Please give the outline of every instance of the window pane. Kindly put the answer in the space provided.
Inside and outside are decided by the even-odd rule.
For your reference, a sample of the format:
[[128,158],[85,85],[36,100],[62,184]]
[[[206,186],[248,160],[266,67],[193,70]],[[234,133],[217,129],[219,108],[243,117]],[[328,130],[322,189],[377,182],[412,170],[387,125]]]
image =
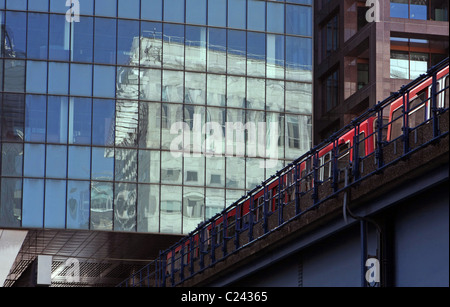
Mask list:
[[91,99],[87,98],[70,98],[69,126],[69,144],[91,144]]
[[184,0],[164,0],[164,20],[166,21],[170,21],[183,23],[184,21],[185,10],[184,7]]
[[94,71],[93,96],[102,97],[114,97],[116,88],[115,68],[114,66],[94,65]]
[[46,177],[53,178],[65,178],[67,169],[67,146],[51,145],[47,145],[46,160]]
[[232,188],[245,189],[245,158],[241,157],[226,157],[226,188]]
[[9,42],[11,44],[9,51],[4,51],[6,57],[17,58],[25,58],[26,56],[26,13],[18,12],[6,11],[5,15],[6,19],[6,23],[5,27],[8,31],[9,39],[13,38],[13,42]]
[[50,11],[52,12],[65,13],[67,9],[67,7],[65,7],[65,3],[64,1],[54,0],[50,0]]
[[430,16],[432,20],[441,21],[448,21],[448,16],[449,2],[446,0],[432,0],[430,4]]
[[157,101],[161,101],[161,70],[151,69],[140,69],[139,74],[140,72],[140,80],[139,78],[140,86],[140,99]]
[[45,142],[46,124],[46,97],[42,95],[26,95],[26,103],[25,126],[25,141],[38,142]]
[[[0,210],[0,227],[20,227],[20,223],[22,219],[22,213],[21,209],[22,205],[22,179],[17,179],[3,178],[1,179]],[[4,143],[3,147],[6,145]]]
[[228,27],[235,28],[245,29],[246,27],[246,0],[228,0]]
[[47,59],[48,30],[48,14],[28,13],[28,31],[27,54],[27,58],[42,59]]
[[141,17],[142,19],[151,20],[162,20],[162,0],[141,0]]
[[226,25],[226,0],[209,0],[208,3],[208,25],[212,26],[216,26],[225,27]]
[[43,227],[44,205],[44,180],[30,179],[24,179],[23,184],[23,202],[22,227]]
[[206,160],[206,185],[212,187],[225,187],[225,157],[208,157]]
[[147,185],[139,184],[138,187],[138,203],[137,232],[159,232],[159,185]]
[[115,17],[116,15],[117,8],[116,1],[104,0],[96,0],[95,3],[95,13],[96,15],[107,16]]
[[115,101],[111,100],[95,99],[93,103],[93,121],[95,124],[95,129],[93,129],[92,144],[95,145],[99,145],[112,146],[114,143],[114,137]]
[[161,152],[161,180],[163,183],[180,184],[182,183],[182,160],[178,157],[174,157],[171,152]]
[[311,84],[286,82],[286,112],[290,112],[308,114],[312,114],[312,88]]
[[206,75],[201,73],[195,73],[185,72],[185,103],[200,104],[205,104],[206,86]]
[[390,3],[390,17],[407,18],[408,18],[408,0],[391,0]]
[[26,91],[29,93],[47,93],[47,63],[38,61],[27,61],[27,70]]
[[23,148],[23,144],[16,144],[2,143],[1,176],[22,176],[22,170]]
[[117,65],[138,65],[139,52],[138,48],[139,26],[139,21],[123,20],[119,19],[118,24],[117,50]]
[[69,64],[64,63],[49,62],[48,83],[48,94],[61,94],[66,95],[68,94],[69,72]]
[[247,108],[256,109],[260,109],[264,110],[265,106],[265,79],[247,78]]
[[95,18],[95,40],[94,44],[95,48],[94,54],[96,63],[115,64],[116,60],[116,19],[99,18]]
[[[73,35],[72,50],[71,57],[72,61],[81,62],[92,62],[93,58],[93,17],[85,17],[80,17],[80,22],[72,22],[73,31],[72,29]],[[83,4],[80,3],[80,6],[83,7]]]
[[136,203],[137,197],[136,184],[122,183],[116,183],[114,193],[115,193],[114,202],[114,231],[136,231]]
[[3,94],[4,97],[0,96],[2,107],[0,115],[1,133],[2,140],[23,141],[24,125],[25,101],[25,95],[7,94]]
[[44,215],[45,227],[54,228],[65,228],[66,194],[66,181],[60,180],[46,180],[45,191],[45,211]]
[[310,36],[312,35],[312,9],[311,7],[291,5],[286,5],[286,34],[292,34]]
[[284,112],[284,102],[285,86],[284,81],[268,80],[266,82],[266,110],[271,111],[275,111]]
[[286,79],[292,80],[305,81],[312,81],[312,39],[308,38],[290,37],[286,37]]
[[61,60],[66,61],[69,59],[70,31],[71,23],[67,23],[65,19],[65,15],[60,15],[50,14],[49,35],[49,59],[54,60]]
[[227,69],[227,73],[238,74],[245,74],[246,70],[246,32],[243,31],[229,30],[228,33],[227,60],[228,58]]
[[67,97],[48,96],[48,104],[47,135],[47,142],[52,143],[67,143],[68,121],[68,101]]
[[5,91],[18,92],[25,92],[25,69],[26,61],[22,60],[4,60],[4,72],[3,76],[4,78],[4,82],[3,86]]
[[201,24],[206,24],[206,0],[186,0],[186,23]]
[[192,158],[188,156],[184,157],[184,184],[188,185],[203,186],[204,184],[205,157],[202,155],[198,157],[193,156]]
[[255,30],[264,31],[265,29],[265,1],[252,0],[248,0],[248,23],[247,28],[250,30]]
[[429,54],[425,53],[411,52],[410,57],[410,79],[415,79],[419,77],[422,74],[426,73],[426,72],[428,68],[429,58]]
[[67,229],[89,229],[89,214],[90,200],[89,181],[68,181],[67,196]]
[[144,148],[160,148],[160,138],[161,116],[161,103],[154,103],[140,102],[139,108],[139,147]]
[[137,150],[129,149],[115,149],[115,181],[131,181],[135,182],[137,179]]
[[92,147],[92,173],[91,178],[94,180],[105,180],[112,181],[114,173],[114,154],[112,148],[102,148]]
[[162,47],[162,27],[161,23],[151,22],[145,22],[141,21],[141,29],[140,33],[141,37],[140,42],[140,66],[156,67],[160,68],[162,63],[161,53]]
[[134,147],[137,146],[138,123],[138,119],[139,105],[137,101],[117,100],[116,105],[115,142],[116,146]]
[[163,64],[165,68],[183,68],[184,64],[184,25],[164,24],[164,35],[163,58]]
[[227,79],[227,106],[243,108],[245,108],[245,79],[244,77],[240,77],[228,76]]
[[284,33],[284,22],[285,20],[284,15],[285,9],[284,5],[280,3],[276,3],[268,2],[267,5],[268,5],[267,10],[267,31],[269,32],[273,32]]
[[248,158],[246,160],[246,188],[247,190],[251,190],[260,184],[265,178],[264,159]]
[[207,104],[217,106],[225,106],[226,88],[226,76],[222,75],[208,74],[207,77]]
[[183,102],[184,80],[182,71],[170,71],[164,70],[163,73],[162,101],[173,102],[179,102],[179,103]]
[[112,230],[113,218],[113,183],[101,182],[91,182],[91,209],[90,216],[91,214],[90,230]]
[[205,209],[205,205],[204,188],[200,188],[184,187],[183,190],[183,233],[188,233],[196,228],[197,225],[204,220]]
[[227,43],[226,36],[226,30],[222,29],[208,28],[208,41],[207,64],[207,68],[209,72],[222,72],[222,73],[226,72],[226,41]]
[[[208,107],[207,112],[206,125],[202,132],[206,137],[202,149],[208,160],[215,157],[221,157],[225,153],[226,133],[226,121],[225,123],[226,112],[224,108],[220,108]],[[221,180],[223,182],[223,175]],[[209,178],[207,175],[207,179]]]
[[140,4],[140,0],[119,0],[118,3],[118,17],[139,19]]
[[92,96],[92,65],[76,64],[71,64],[70,69],[70,95],[88,96]]
[[200,27],[186,26],[186,39],[185,46],[186,44],[185,59],[186,57],[185,65],[185,69],[189,69],[197,71],[206,71],[206,28]]
[[181,225],[182,217],[181,213],[182,207],[182,188],[177,186],[166,186],[162,185],[161,188],[161,207],[160,220],[161,218],[160,231],[162,233],[170,233],[181,234]]
[[393,78],[398,78],[409,79],[409,56],[408,52],[396,51],[391,51],[390,68],[390,77]]
[[68,170],[68,178],[77,179],[90,179],[91,152],[90,147],[73,146],[69,146]]
[[158,151],[143,150],[139,150],[139,160],[138,181],[141,183],[158,183],[160,178],[160,152]]
[[35,144],[25,144],[24,170],[24,176],[39,177],[44,177],[45,155],[45,145]]
[[42,11],[47,12],[49,8],[49,0],[32,0],[34,1],[29,1],[28,6],[28,10]]
[[27,6],[27,1],[25,0],[8,0],[6,4],[7,4],[6,8],[8,9],[15,10],[26,10]]
[[263,77],[265,76],[265,66],[266,53],[265,49],[266,45],[266,41],[265,34],[259,33],[247,32],[247,43],[248,47],[247,52],[247,75]]
[[410,18],[412,19],[427,20],[428,2],[427,0],[411,0],[410,9]]
[[116,96],[119,98],[138,99],[139,91],[138,68],[131,67],[117,66],[116,90]]

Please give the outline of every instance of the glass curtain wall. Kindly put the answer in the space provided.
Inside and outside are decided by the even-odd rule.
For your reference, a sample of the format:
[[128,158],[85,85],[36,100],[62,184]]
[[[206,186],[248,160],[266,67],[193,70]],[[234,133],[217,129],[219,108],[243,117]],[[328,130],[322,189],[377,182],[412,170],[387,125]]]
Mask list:
[[1,138],[0,227],[33,227],[174,233],[188,233],[199,223],[220,211],[282,167],[308,150],[311,144],[312,72],[312,0],[273,1],[241,0],[82,0],[71,9],[61,0],[0,0],[0,102]]

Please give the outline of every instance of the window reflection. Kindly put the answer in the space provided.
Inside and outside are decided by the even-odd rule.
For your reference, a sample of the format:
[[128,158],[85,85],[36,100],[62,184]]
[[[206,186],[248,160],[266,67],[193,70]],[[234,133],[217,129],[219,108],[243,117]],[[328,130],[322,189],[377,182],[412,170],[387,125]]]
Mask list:
[[66,180],[46,180],[45,185],[45,194],[44,227],[53,228],[65,228],[66,198]]
[[266,41],[265,34],[259,33],[247,32],[247,47],[248,45],[247,54],[247,74],[253,76],[265,77],[265,67],[266,51],[265,53]]
[[137,181],[137,150],[129,149],[115,149],[115,180],[120,181]]
[[160,148],[161,144],[160,145],[161,112],[161,103],[154,103],[140,102],[139,107],[139,147],[144,148]]
[[105,180],[112,181],[114,174],[114,154],[113,149],[109,148],[102,148],[92,147],[92,173],[91,178],[94,180]]
[[35,227],[39,228],[43,227],[44,213],[44,180],[36,179],[23,179],[23,206],[22,227]]
[[159,183],[160,175],[160,152],[158,151],[143,150],[139,150],[139,163],[138,178],[138,182],[143,183]]
[[69,58],[70,36],[70,23],[67,23],[65,19],[65,15],[50,14],[49,33],[49,59],[54,60],[60,60],[67,61]]
[[48,14],[28,13],[28,31],[27,54],[27,58],[42,59],[47,59],[48,28]]
[[[2,178],[0,181],[1,194],[0,195],[0,227],[20,227],[20,223],[22,219],[22,179]],[[5,145],[3,143],[3,148]],[[4,157],[2,154],[2,159]]]
[[184,91],[185,99],[185,103],[200,104],[205,104],[206,86],[206,75],[199,73],[195,73],[185,72],[185,87]]
[[88,229],[89,227],[90,194],[88,181],[68,181],[67,193],[67,229]]
[[69,144],[91,144],[91,99],[87,98],[70,97],[69,114]]
[[45,142],[46,128],[46,96],[40,95],[27,95],[26,98],[25,126],[25,140],[35,142]]
[[175,68],[182,69],[184,65],[184,25],[164,24],[163,29],[164,33],[163,48],[163,62],[164,68]]
[[58,145],[47,145],[46,152],[46,177],[53,178],[66,178],[67,162],[67,147]]
[[27,24],[26,20],[27,18],[26,13],[22,12],[18,12],[6,11],[5,16],[6,23],[4,27],[6,31],[2,29],[2,32],[5,31],[5,37],[6,41],[5,48],[2,52],[2,56],[14,58],[26,58],[26,34],[27,30],[26,26]]
[[97,182],[93,181],[91,184],[91,210],[90,229],[95,230],[112,230],[113,206],[113,184],[106,182]]
[[191,231],[201,222],[204,220],[205,205],[205,201],[204,188],[184,187],[183,192],[183,233],[187,233]]
[[25,101],[25,95],[7,94],[3,94],[0,98],[2,101],[0,117],[1,129],[1,134],[2,140],[11,141],[23,141],[24,137],[24,123]]
[[116,183],[114,191],[115,195],[114,200],[114,231],[136,231],[136,199],[137,195],[136,184],[122,183]]
[[91,152],[90,147],[74,146],[69,146],[68,169],[68,178],[75,179],[90,179]]
[[95,128],[92,132],[92,145],[99,145],[112,146],[114,143],[114,137],[115,115],[115,104],[114,100],[95,99],[93,103],[93,121],[95,124]]
[[182,215],[182,188],[178,186],[169,186],[161,185],[161,202],[160,225],[160,233],[181,233]]
[[206,27],[200,27],[186,26],[185,56],[185,69],[189,70],[204,71],[206,70]]
[[[70,25],[73,27],[72,31],[73,35],[72,44],[71,60],[79,62],[92,62],[93,52],[93,17],[88,17],[80,16],[80,22],[75,22]],[[82,4],[81,7],[82,7],[87,4]]]
[[[111,64],[115,64],[116,60],[116,19],[100,18],[95,18],[95,26],[94,33],[95,37],[94,46],[95,47],[94,54],[95,57],[94,60],[97,63]],[[105,5],[105,7],[111,7],[113,6]],[[96,9],[98,6],[96,4]]]
[[159,193],[159,185],[150,185],[138,184],[138,202],[137,206],[138,210],[137,223],[137,232],[159,232],[159,217],[160,213],[159,206],[160,202]]
[[22,176],[23,151],[23,144],[13,143],[2,143],[1,162],[1,176]]
[[68,101],[67,97],[52,96],[48,96],[47,111],[48,115],[47,124],[47,142],[52,143],[67,143],[68,123]]
[[226,30],[224,29],[208,28],[208,43],[207,60],[208,66],[207,68],[209,72],[215,72],[222,73],[226,72],[226,66],[227,68],[226,59],[227,42],[226,35]]
[[45,155],[45,145],[39,144],[25,144],[24,169],[24,176],[39,177],[44,177]]
[[207,0],[186,0],[186,23],[198,24],[202,24],[202,25],[206,24],[206,4]]
[[[119,19],[118,22],[117,45],[117,65],[138,65],[139,53],[139,21],[123,20]],[[128,7],[131,3],[126,3]]]
[[227,60],[227,72],[230,74],[245,74],[246,70],[246,32],[233,30],[228,30]]
[[207,77],[207,104],[217,106],[225,106],[226,88],[226,76],[222,75],[208,74]]

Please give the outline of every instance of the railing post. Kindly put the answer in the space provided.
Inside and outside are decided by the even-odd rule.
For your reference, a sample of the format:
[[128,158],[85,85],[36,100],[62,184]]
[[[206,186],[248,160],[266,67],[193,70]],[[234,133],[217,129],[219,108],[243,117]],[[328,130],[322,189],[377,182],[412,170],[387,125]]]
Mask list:
[[300,186],[300,180],[299,180],[301,175],[300,172],[300,163],[298,163],[294,165],[295,168],[294,173],[294,177],[295,201],[296,215],[300,214],[301,213],[300,202],[300,189],[299,184]]
[[439,126],[439,120],[438,113],[439,111],[437,106],[436,91],[437,75],[436,77],[437,72],[435,70],[432,75],[431,97],[431,110],[433,125],[433,137],[435,138],[440,135]]
[[406,93],[406,97],[405,99],[405,94],[404,92],[402,96],[403,98],[403,148],[404,146],[403,154],[407,154],[408,153],[410,149],[409,144],[409,130],[410,132],[409,123],[409,90],[407,90]]
[[332,160],[332,166],[333,186],[333,191],[336,192],[337,192],[338,188],[338,180],[339,176],[338,161],[338,139],[334,139],[333,141]]
[[268,207],[269,203],[268,196],[268,188],[266,183],[264,186],[263,198],[264,196],[263,207],[263,217],[264,215],[263,221],[263,225],[264,233],[267,233],[268,231]]
[[359,156],[359,141],[360,127],[358,123],[354,123],[354,131],[353,152],[352,158],[353,164],[353,174],[354,180],[358,180],[360,175],[359,168],[359,161],[360,157]]
[[383,134],[383,108],[380,105],[380,102],[378,102],[378,106],[379,106],[377,113],[377,146],[375,154],[375,156],[377,160],[377,164],[378,168],[379,168],[383,167],[384,163],[383,158],[383,145],[384,145],[382,132]]
[[195,235],[191,235],[190,238],[190,272],[191,277],[194,273],[194,264],[195,248],[194,243],[195,245],[194,236]]
[[278,225],[282,225],[284,221],[283,218],[283,209],[284,201],[282,198],[284,193],[283,192],[283,180],[281,172],[277,173],[279,183],[278,186],[278,197],[277,201],[278,213]]
[[227,222],[228,224],[227,215],[227,211],[224,211],[223,216],[223,231],[222,238],[223,236],[222,245],[223,243],[222,249],[223,253],[223,257],[226,257],[227,253],[227,226],[228,228]]
[[185,241],[183,241],[181,246],[180,255],[181,259],[180,260],[180,277],[181,281],[184,281],[184,270],[185,264],[184,264],[185,246]]
[[241,205],[238,204],[237,203],[235,211],[236,209],[235,227],[235,250],[239,249],[240,246],[239,241],[239,236],[241,229]]
[[204,268],[204,257],[205,253],[204,246],[204,240],[205,234],[204,234],[206,229],[203,227],[202,227],[199,232],[199,251],[200,261],[199,266],[200,264],[200,269],[203,270]]
[[313,199],[313,204],[316,205],[318,201],[318,196],[319,176],[319,168],[318,170],[319,162],[318,153],[316,150],[313,154],[313,193],[312,197]]
[[248,236],[249,242],[253,241],[253,223],[254,205],[254,195],[252,195],[250,196],[249,213],[249,229]]
[[216,235],[217,235],[215,227],[215,220],[213,220],[211,224],[211,231],[210,235],[211,245],[211,252],[210,256],[211,260],[211,264],[214,264],[215,262],[215,258],[216,240]]

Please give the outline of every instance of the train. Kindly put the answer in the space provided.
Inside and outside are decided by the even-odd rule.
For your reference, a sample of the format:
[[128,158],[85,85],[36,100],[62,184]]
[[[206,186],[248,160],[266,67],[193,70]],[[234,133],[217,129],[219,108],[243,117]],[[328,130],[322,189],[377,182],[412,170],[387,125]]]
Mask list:
[[[303,194],[313,189],[316,182],[324,182],[334,176],[338,176],[346,168],[355,162],[356,157],[361,158],[374,153],[379,139],[378,132],[382,131],[381,139],[385,142],[391,142],[402,136],[405,124],[411,129],[430,122],[433,110],[432,105],[432,92],[437,93],[435,103],[437,110],[449,110],[449,68],[448,63],[434,75],[423,79],[406,90],[393,94],[391,101],[384,109],[388,109],[388,114],[383,116],[383,129],[377,129],[378,121],[376,116],[371,116],[360,122],[354,124],[352,128],[338,136],[333,136],[333,140],[323,145],[313,154],[302,157],[300,161],[291,164],[276,175],[264,185],[256,188],[250,192],[253,197],[244,197],[238,200],[239,205],[232,205],[222,213],[201,224],[190,234],[188,240],[183,240],[165,252],[165,275],[169,276],[180,269],[182,263],[186,266],[200,257],[201,253],[209,253],[214,246],[218,246],[223,242],[224,237],[233,238],[236,232],[248,229],[250,222],[255,224],[261,221],[265,215],[273,214],[281,202],[286,205],[295,199],[295,193]],[[318,165],[314,165],[314,161],[318,161]]]

